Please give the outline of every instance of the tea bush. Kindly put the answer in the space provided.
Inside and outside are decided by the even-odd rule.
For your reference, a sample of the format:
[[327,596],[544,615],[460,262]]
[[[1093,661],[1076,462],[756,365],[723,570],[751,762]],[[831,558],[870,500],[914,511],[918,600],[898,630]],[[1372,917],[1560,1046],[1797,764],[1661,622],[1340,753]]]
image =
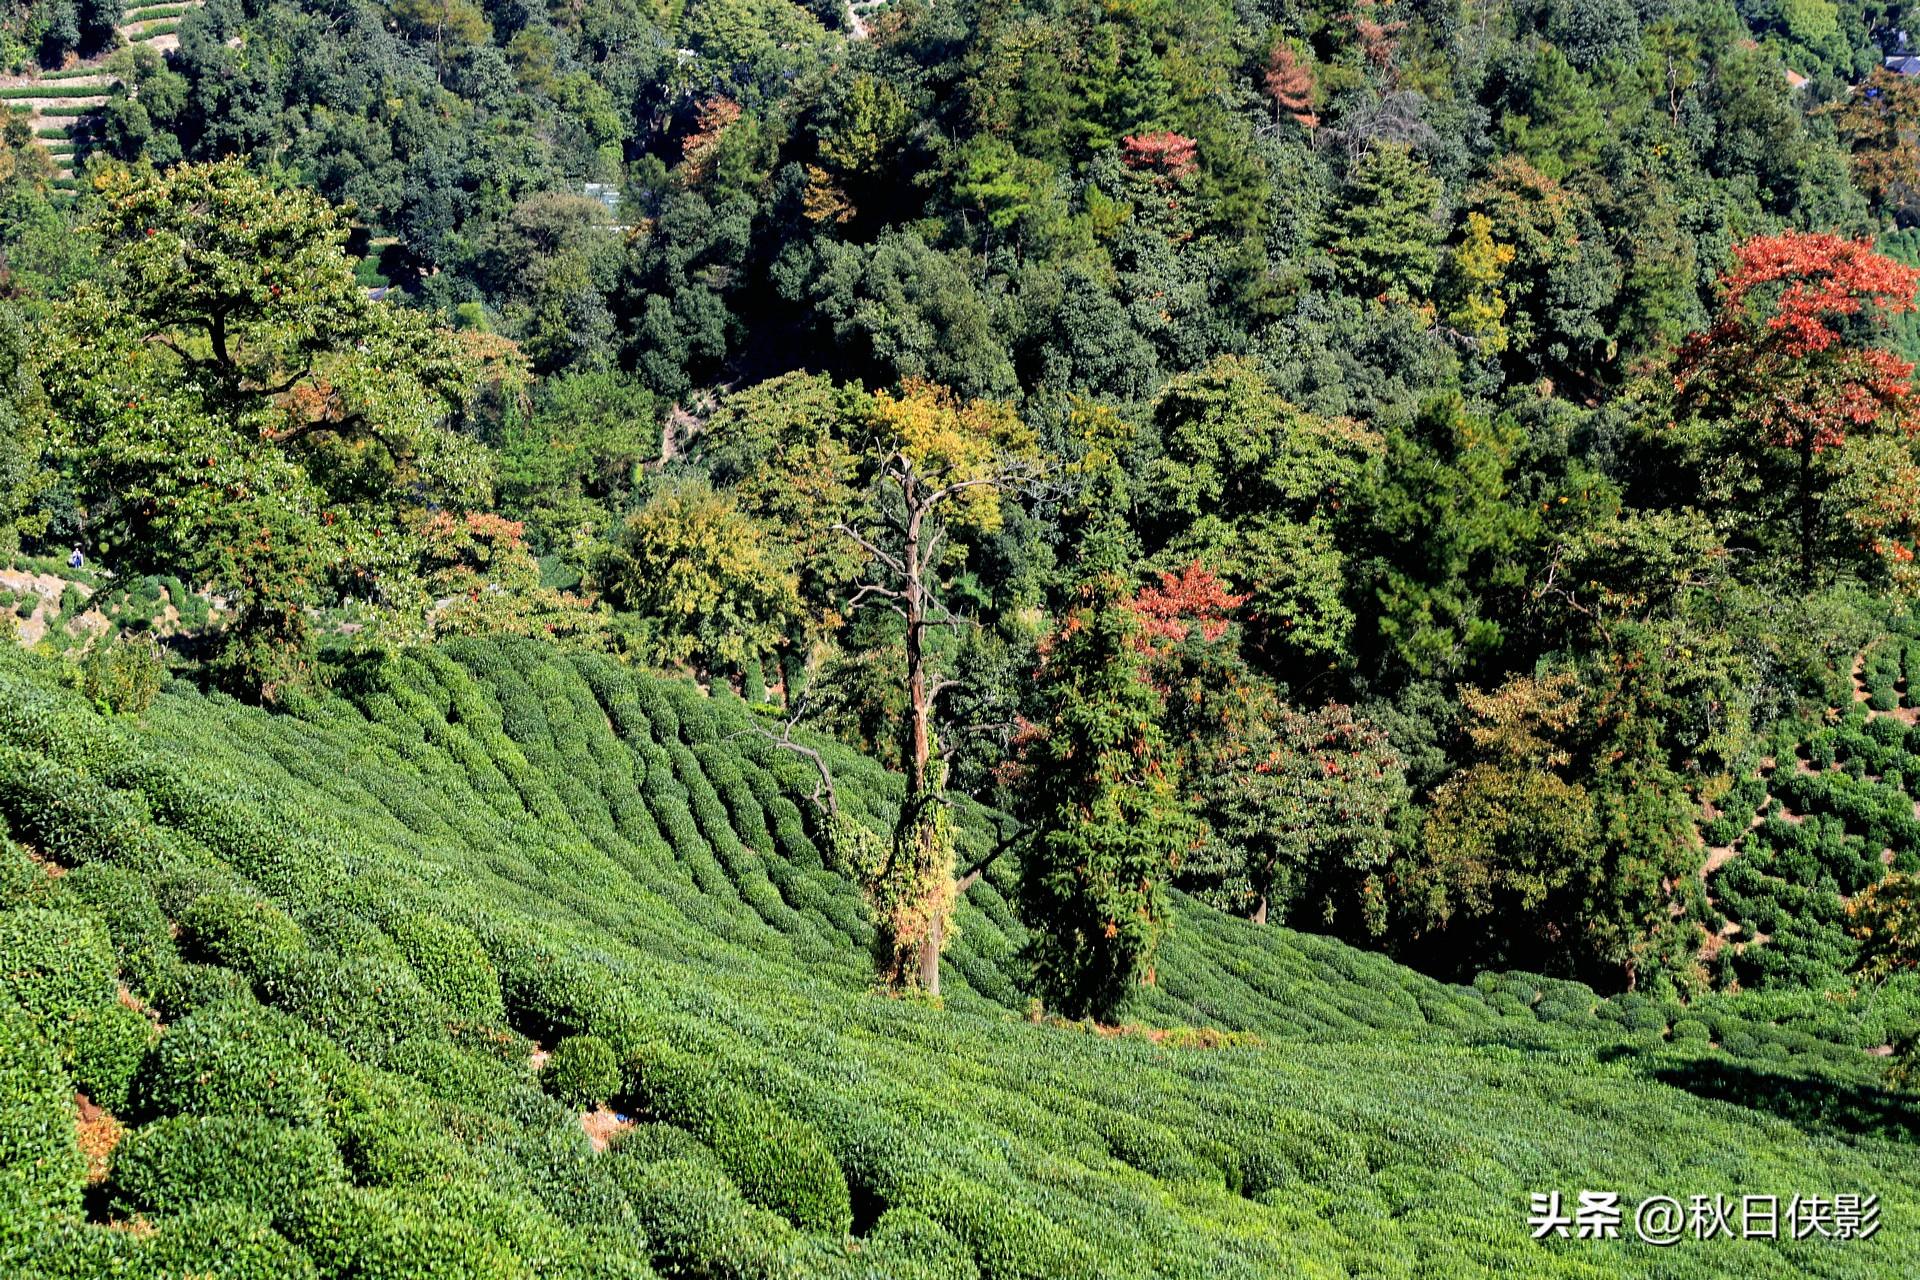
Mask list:
[[277,969],[285,960],[305,953],[308,941],[303,930],[287,913],[257,897],[238,890],[217,890],[197,898],[179,917],[179,947],[190,957],[229,967],[255,978]]
[[723,1082],[713,1081],[698,1061],[666,1046],[646,1046],[629,1060],[627,1067],[635,1103],[647,1113],[685,1128],[712,1149],[718,1162],[750,1201],[779,1213],[804,1229],[843,1233],[851,1223],[851,1206],[845,1178],[833,1155],[808,1125],[782,1117],[764,1101]]
[[543,1082],[551,1093],[569,1107],[592,1110],[620,1091],[622,1083],[620,1064],[614,1051],[603,1039],[590,1035],[564,1037],[554,1048],[543,1072]]
[[75,1116],[71,1085],[61,1066],[58,1050],[36,1031],[32,1020],[8,999],[0,998],[0,1252],[19,1244],[48,1213],[73,1212],[79,1205],[84,1163],[75,1138]]
[[312,1048],[305,1028],[289,1016],[243,1000],[206,1007],[168,1028],[141,1071],[136,1094],[140,1115],[251,1115],[279,1119],[296,1125],[320,1122],[326,1101],[325,1087],[312,1060]]
[[383,922],[405,960],[430,994],[437,998],[450,1017],[457,1021],[482,1026],[498,1026],[506,1020],[497,972],[472,933],[458,925],[421,912],[406,912],[391,915]]
[[108,1199],[115,1211],[126,1215],[225,1202],[268,1212],[284,1203],[291,1189],[344,1181],[345,1171],[333,1142],[322,1130],[291,1127],[278,1120],[256,1115],[172,1116],[134,1129],[114,1150],[108,1185]]
[[[277,1258],[288,1275],[412,1280],[438,1275],[634,1280],[649,1274],[826,1280],[1443,1274],[1471,1279],[1613,1275],[1874,1277],[1899,1274],[1920,1182],[1911,1160],[1912,1110],[1882,1088],[1875,1048],[1920,1007],[1920,983],[1892,983],[1868,998],[1759,980],[1685,1004],[1644,993],[1608,1000],[1578,984],[1504,972],[1452,987],[1328,939],[1220,916],[1177,894],[1154,985],[1132,993],[1120,1028],[1028,1022],[1013,858],[1002,858],[959,904],[943,1008],[870,994],[870,922],[859,890],[834,868],[808,765],[764,741],[745,702],[524,642],[464,640],[343,675],[338,689],[273,715],[174,680],[140,719],[98,716],[39,658],[0,650],[0,821],[68,873],[8,900],[90,937],[93,1009],[113,1008],[117,982],[170,1023],[139,1069],[107,1185],[83,1201],[71,1110],[80,1026],[18,1014],[35,1082],[0,1057],[3,1149],[43,1152],[0,1227],[0,1275],[195,1275]],[[1838,966],[1819,946],[1872,849],[1855,818],[1891,823],[1892,808],[1871,790],[1920,772],[1880,721],[1849,717],[1824,733],[1865,772],[1833,784],[1833,811],[1750,831],[1712,886],[1723,910],[1781,927],[1728,965]],[[1889,1214],[1881,1236],[1807,1255],[1796,1242],[1733,1241],[1657,1255],[1623,1240],[1610,1254],[1529,1240],[1520,1214],[1531,1191],[1584,1185],[1642,1194],[1877,1191]],[[560,1049],[573,1036],[602,1040],[624,1071],[614,1104],[648,1121],[594,1153],[572,1113],[538,1087],[531,1040]],[[899,779],[825,741],[847,816],[882,829],[900,805]],[[963,858],[994,847],[1001,819],[965,800],[954,814]],[[139,1238],[86,1220],[139,1209],[156,1230]],[[1737,782],[1722,809],[1743,821],[1768,798]]]
[[119,1002],[110,1002],[83,1014],[72,1033],[71,1072],[76,1089],[86,1094],[93,1103],[116,1113],[126,1107],[135,1075],[159,1034],[147,1016]]
[[211,1280],[317,1280],[317,1274],[308,1256],[272,1228],[269,1214],[222,1202],[167,1216],[144,1250],[140,1261],[151,1276],[207,1276]]
[[65,1041],[71,1027],[83,1016],[115,999],[117,966],[104,927],[93,917],[39,908],[29,908],[0,913],[0,997],[10,997],[26,1015]]

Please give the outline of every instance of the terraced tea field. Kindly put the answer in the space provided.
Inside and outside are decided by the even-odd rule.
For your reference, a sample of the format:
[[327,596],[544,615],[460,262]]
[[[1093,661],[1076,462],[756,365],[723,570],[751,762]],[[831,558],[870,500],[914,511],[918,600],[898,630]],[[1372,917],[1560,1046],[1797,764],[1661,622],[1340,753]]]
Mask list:
[[[26,116],[35,138],[55,161],[55,187],[69,189],[73,186],[76,132],[85,118],[101,110],[122,89],[118,77],[105,68],[106,54],[90,61],[29,76],[0,79],[0,99],[10,111]],[[178,3],[136,4],[127,8],[116,28],[121,41],[163,53],[177,48],[180,20],[203,5],[206,0],[182,0]]]
[[[0,672],[0,1109],[0,1270],[25,1276],[950,1277],[1598,1276],[1891,1277],[1910,1267],[1920,1223],[1920,1109],[1883,1089],[1875,1056],[1912,991],[1852,1003],[1762,991],[1679,1006],[1511,973],[1451,987],[1332,941],[1224,917],[1184,900],[1156,974],[1119,1027],[1065,1026],[1028,1014],[1009,858],[996,859],[961,909],[943,1009],[870,992],[866,906],[836,865],[811,804],[811,767],[756,732],[745,703],[527,643],[460,642],[362,672],[335,693],[274,715],[175,682],[140,721],[99,716],[55,680],[56,663],[4,647]],[[1624,1239],[1530,1239],[1529,1196],[1584,1188],[1648,1196],[1878,1194],[1883,1226],[1871,1240],[1686,1240],[1667,1250]],[[899,789],[880,769],[824,742],[845,808],[875,827],[888,823]],[[997,815],[963,805],[963,858],[995,847]]]

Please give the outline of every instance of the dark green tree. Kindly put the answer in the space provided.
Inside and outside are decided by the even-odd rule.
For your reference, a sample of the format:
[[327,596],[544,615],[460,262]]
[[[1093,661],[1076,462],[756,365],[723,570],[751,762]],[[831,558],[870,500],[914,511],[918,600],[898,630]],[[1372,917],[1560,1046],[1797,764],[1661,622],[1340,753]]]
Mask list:
[[[414,573],[418,528],[432,503],[474,508],[490,499],[491,461],[458,424],[487,375],[487,357],[419,314],[367,300],[341,247],[348,233],[342,215],[312,193],[280,190],[237,160],[160,172],[110,172],[99,181],[99,202],[86,229],[101,245],[104,273],[54,310],[41,354],[56,457],[91,518],[90,531],[124,570],[187,574],[231,598],[234,613],[216,664],[236,687],[269,699],[306,678],[311,653],[310,609],[345,596],[387,605],[395,622],[418,627],[429,609]],[[494,372],[518,368],[509,349],[499,348]]]
[[1040,715],[1019,742],[1019,805],[1032,830],[1022,865],[1020,901],[1030,932],[1028,955],[1044,998],[1069,1016],[1111,1017],[1137,979],[1153,981],[1152,958],[1168,923],[1164,889],[1178,859],[1192,844],[1196,830],[1179,802],[1176,763],[1158,723],[1164,707],[1143,671],[1139,618],[1127,605],[1129,581],[1119,565],[1088,564],[1074,602],[1044,649],[1036,693]]
[[10,556],[19,548],[21,537],[38,535],[46,526],[46,514],[36,511],[36,500],[54,478],[44,460],[45,442],[38,390],[27,361],[26,329],[16,307],[0,302],[0,560]]

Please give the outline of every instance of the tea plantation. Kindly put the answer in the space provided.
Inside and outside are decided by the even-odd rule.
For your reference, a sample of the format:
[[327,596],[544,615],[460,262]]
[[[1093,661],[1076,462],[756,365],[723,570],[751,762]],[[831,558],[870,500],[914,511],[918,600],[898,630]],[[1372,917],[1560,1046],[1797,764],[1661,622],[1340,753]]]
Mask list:
[[[1230,919],[1180,899],[1175,930],[1122,1029],[1063,1025],[1028,1017],[1008,858],[996,860],[961,910],[943,1009],[870,994],[866,907],[823,849],[810,764],[772,746],[743,702],[522,642],[465,642],[365,671],[336,692],[274,715],[174,682],[140,720],[103,717],[59,683],[52,661],[0,649],[0,1275],[54,1278],[897,1277],[903,1280],[1095,1277],[1889,1277],[1912,1274],[1920,1249],[1920,1107],[1884,1089],[1873,1048],[1911,1017],[1912,989],[1843,1000],[1784,986],[1678,1006],[1510,973],[1453,988],[1328,940]],[[1529,1195],[1589,1189],[1651,1195],[1879,1195],[1883,1227],[1869,1240],[1530,1239]],[[1865,851],[1809,821],[1805,838],[1754,826],[1739,859],[1851,885]],[[825,744],[844,808],[878,828],[898,793],[880,769]],[[1906,741],[1873,719],[1837,733],[1834,752],[1912,777]],[[1796,801],[1852,823],[1854,773]],[[997,814],[963,812],[967,858],[998,843]],[[1912,806],[1887,816],[1886,844],[1909,857]],[[1764,921],[1721,870],[1722,911]]]

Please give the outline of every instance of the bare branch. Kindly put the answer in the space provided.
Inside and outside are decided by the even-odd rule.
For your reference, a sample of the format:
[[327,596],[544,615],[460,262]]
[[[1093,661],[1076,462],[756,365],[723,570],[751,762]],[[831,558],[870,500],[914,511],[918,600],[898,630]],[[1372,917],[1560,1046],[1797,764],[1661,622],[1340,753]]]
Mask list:
[[996,475],[959,481],[933,490],[923,498],[923,505],[930,508],[939,504],[955,494],[970,489],[986,486],[998,486],[1004,483],[1001,476]]
[[751,734],[763,737],[777,749],[788,751],[811,761],[818,774],[818,779],[809,800],[831,818],[838,815],[837,794],[830,769],[819,749],[792,740],[792,734],[805,714],[806,702],[804,695],[795,704],[778,735],[756,719],[748,730],[726,736],[722,742]]
[[956,896],[963,895],[984,876],[987,869],[1005,852],[1028,833],[1022,828],[1016,827],[1013,831],[1003,836],[995,848],[976,862],[956,880],[955,889]]
[[948,531],[945,525],[936,525],[928,539],[922,559],[924,564],[930,567],[938,565],[937,551]]
[[898,574],[905,576],[905,569],[899,559],[879,547],[848,524],[841,522],[832,526],[834,530],[842,533],[850,538],[871,556]]

